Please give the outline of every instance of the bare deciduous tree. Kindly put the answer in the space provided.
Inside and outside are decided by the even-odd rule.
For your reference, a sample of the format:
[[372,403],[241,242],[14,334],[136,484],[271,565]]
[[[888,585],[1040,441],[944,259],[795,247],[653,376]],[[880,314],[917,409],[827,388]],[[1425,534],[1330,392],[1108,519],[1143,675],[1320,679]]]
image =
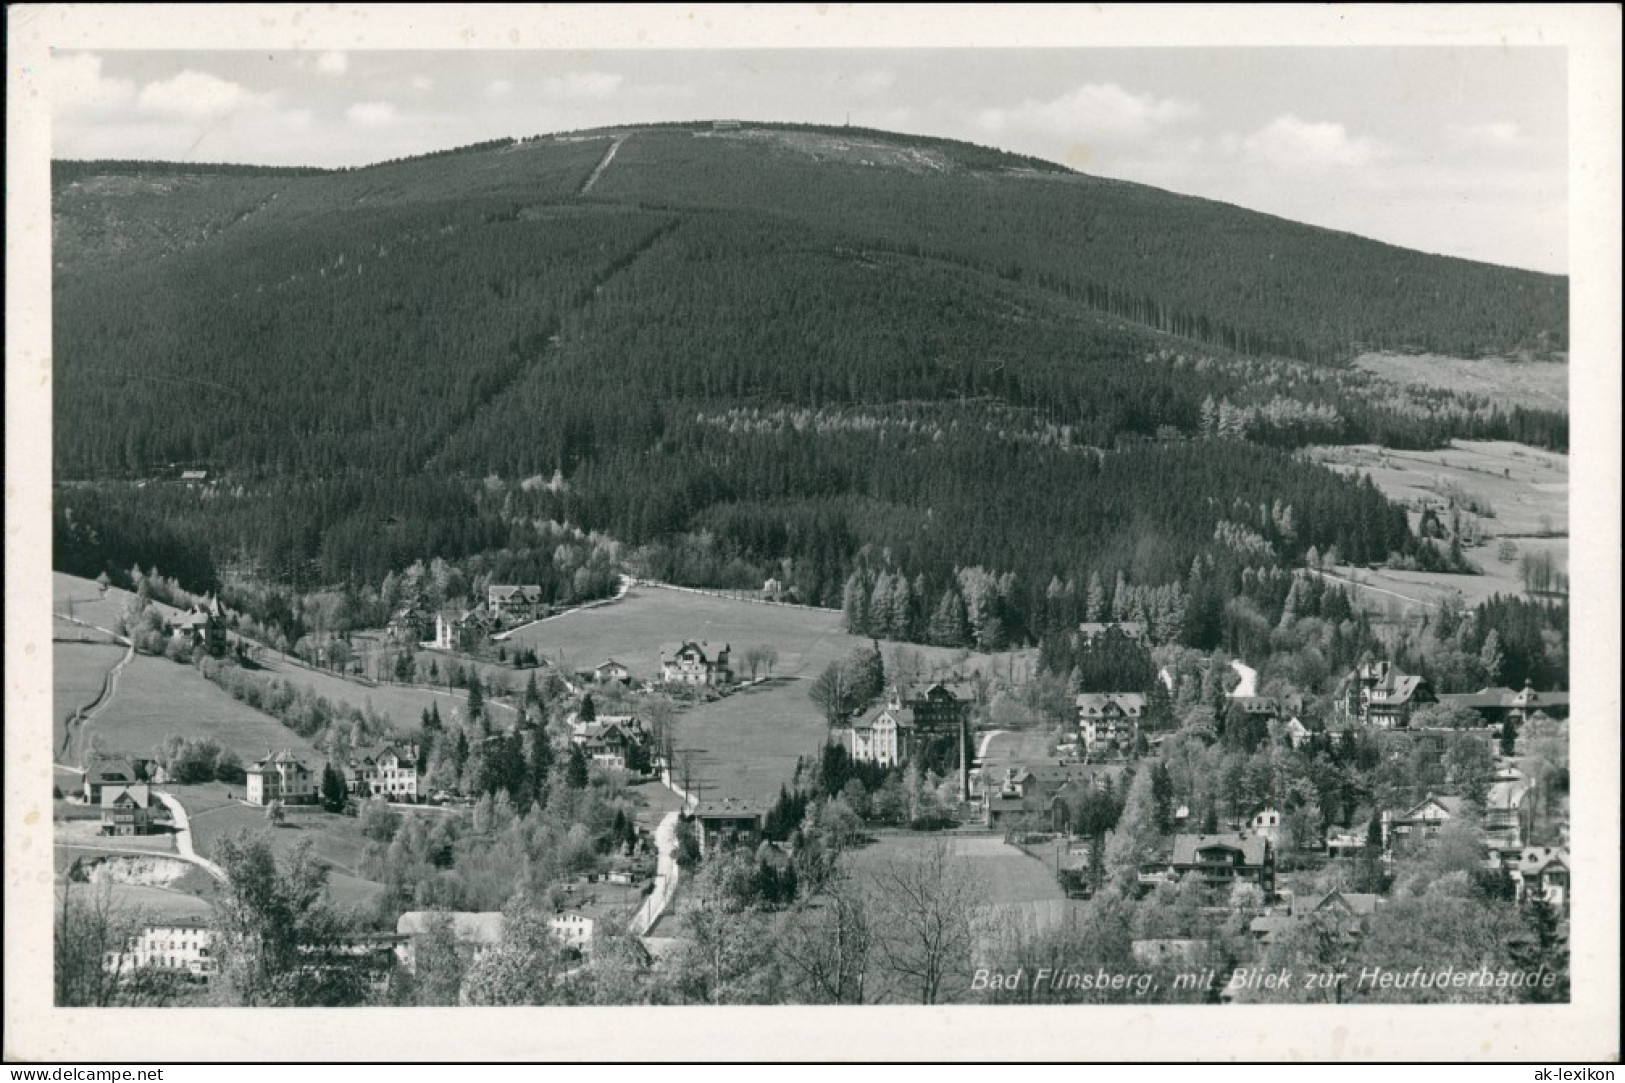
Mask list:
[[971,967],[975,935],[971,914],[978,900],[975,885],[962,863],[956,862],[947,841],[937,841],[922,852],[896,861],[875,875],[875,886],[881,903],[882,935],[877,938],[880,960],[901,994],[925,1004],[937,1003],[943,997],[946,985]]
[[872,904],[864,887],[849,875],[838,873],[830,879],[816,901],[803,909],[803,920],[794,923],[777,944],[785,972],[804,1001],[811,1003],[860,1004],[870,1001],[869,982],[873,941],[870,916]]

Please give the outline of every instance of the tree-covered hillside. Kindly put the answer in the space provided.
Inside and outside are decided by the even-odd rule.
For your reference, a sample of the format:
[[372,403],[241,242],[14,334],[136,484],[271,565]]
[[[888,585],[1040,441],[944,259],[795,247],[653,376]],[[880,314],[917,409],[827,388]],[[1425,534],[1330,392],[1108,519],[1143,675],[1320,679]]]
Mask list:
[[[225,566],[300,588],[371,583],[415,561],[537,547],[550,519],[604,532],[634,548],[649,574],[738,587],[780,574],[807,600],[840,605],[853,577],[904,576],[917,606],[958,605],[969,567],[1004,580],[1001,640],[1032,641],[1061,615],[1041,601],[1046,585],[1119,575],[1150,586],[1184,580],[1195,557],[1215,558],[1220,576],[1299,562],[1312,546],[1360,561],[1448,562],[1369,486],[1295,461],[1287,452],[1310,443],[1367,442],[1427,448],[1452,437],[1496,437],[1566,448],[1566,417],[1394,384],[1334,363],[1358,343],[1472,352],[1561,350],[1566,344],[1565,280],[1425,255],[961,144],[840,129],[665,127],[506,141],[342,172],[267,171],[129,163],[60,163],[55,176],[55,471],[79,518],[59,521],[58,558],[89,574],[135,561],[206,584]],[[185,465],[212,472],[204,488],[157,484]]]

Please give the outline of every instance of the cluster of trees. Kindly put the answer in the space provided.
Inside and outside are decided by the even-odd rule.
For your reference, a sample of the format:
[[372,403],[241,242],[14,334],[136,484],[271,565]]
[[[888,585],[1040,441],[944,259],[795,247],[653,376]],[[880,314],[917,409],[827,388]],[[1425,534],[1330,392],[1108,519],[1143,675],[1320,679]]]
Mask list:
[[244,767],[236,751],[222,747],[212,739],[172,735],[151,751],[152,760],[163,767],[166,776],[170,781],[183,784],[213,781],[241,784],[244,780]]
[[842,661],[830,663],[809,686],[809,696],[831,723],[838,723],[870,705],[886,691],[886,677],[884,661],[878,643],[873,641],[867,646],[858,646]]

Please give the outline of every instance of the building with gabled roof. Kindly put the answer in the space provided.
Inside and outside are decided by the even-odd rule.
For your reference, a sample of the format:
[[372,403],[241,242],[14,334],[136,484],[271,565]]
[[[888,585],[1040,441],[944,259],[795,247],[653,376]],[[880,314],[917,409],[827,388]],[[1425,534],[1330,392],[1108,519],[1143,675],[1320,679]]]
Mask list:
[[1417,708],[1438,701],[1426,679],[1420,676],[1403,674],[1385,660],[1362,664],[1342,682],[1342,694],[1339,699],[1339,710],[1347,717],[1368,725],[1384,728],[1402,727],[1408,724],[1412,712]]
[[1178,834],[1173,837],[1172,853],[1168,863],[1169,872],[1182,876],[1194,875],[1210,886],[1223,887],[1238,882],[1255,883],[1268,896],[1274,892],[1274,850],[1267,838],[1248,833],[1220,833],[1216,834]]
[[100,806],[104,786],[123,787],[131,785],[139,781],[134,765],[128,759],[101,759],[87,769],[83,777],[83,797],[87,804]]
[[753,846],[759,841],[767,809],[758,803],[729,797],[718,800],[700,802],[684,815],[697,824],[702,854],[709,854],[719,846],[730,842]]
[[151,833],[152,817],[152,797],[146,783],[127,785],[104,785],[100,792],[100,805],[102,817],[101,833],[105,835],[145,835]]
[[1081,645],[1091,645],[1114,632],[1133,642],[1144,642],[1149,629],[1145,621],[1112,621],[1110,622],[1084,622],[1079,625],[1078,634]]
[[1145,710],[1147,699],[1142,693],[1079,693],[1075,699],[1081,740],[1092,756],[1114,749],[1126,749],[1132,745]]
[[[477,961],[501,942],[504,929],[504,915],[499,911],[481,912],[445,911],[450,920],[452,935],[461,950],[467,952],[469,963]],[[397,935],[405,938],[396,949],[398,958],[408,971],[415,972],[415,941],[429,930],[431,922],[439,911],[407,911],[397,919]]]
[[903,763],[908,757],[911,741],[917,726],[913,709],[884,704],[864,712],[844,725],[837,727],[837,738],[845,743],[852,758],[857,761],[876,763],[882,766],[893,766]]
[[662,682],[700,686],[717,686],[729,684],[733,679],[730,660],[730,648],[727,643],[715,649],[707,641],[684,641],[680,643],[663,644],[660,649],[661,678]]
[[1537,892],[1555,909],[1561,913],[1567,911],[1570,883],[1569,852],[1566,848],[1529,846],[1521,851],[1511,873],[1517,897],[1520,901],[1530,892]]
[[546,604],[541,586],[533,584],[515,585],[503,585],[493,584],[487,587],[486,611],[494,622],[500,625],[527,622],[545,614]]
[[274,753],[268,752],[267,756],[246,769],[246,802],[257,805],[268,805],[274,801],[290,804],[313,803],[317,798],[315,780],[312,772],[288,748]]
[[1463,814],[1465,798],[1452,795],[1437,795],[1430,792],[1423,800],[1410,808],[1399,812],[1384,811],[1382,818],[1384,847],[1392,847],[1396,840],[1415,842],[1426,841],[1436,837],[1444,825]]

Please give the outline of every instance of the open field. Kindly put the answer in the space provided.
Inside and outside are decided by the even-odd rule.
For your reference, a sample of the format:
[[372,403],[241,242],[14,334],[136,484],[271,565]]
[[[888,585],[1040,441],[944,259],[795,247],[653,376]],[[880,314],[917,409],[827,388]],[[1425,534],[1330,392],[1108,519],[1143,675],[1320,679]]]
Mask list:
[[[109,888],[113,902],[122,909],[139,915],[145,920],[156,922],[171,921],[208,920],[211,907],[206,899],[182,890],[131,884],[113,884]],[[88,900],[93,892],[101,890],[99,885],[74,884],[72,889],[76,898]],[[63,885],[59,880],[55,893],[56,906],[60,907],[63,896]]]
[[[1392,604],[1408,609],[1435,605],[1453,593],[1471,606],[1495,594],[1523,594],[1519,558],[1525,553],[1551,553],[1559,570],[1568,568],[1568,461],[1564,455],[1503,441],[1455,441],[1449,449],[1428,452],[1391,450],[1368,445],[1308,448],[1305,455],[1338,471],[1366,473],[1387,496],[1411,508],[1413,527],[1419,520],[1422,507],[1432,506],[1448,525],[1450,500],[1469,500],[1494,513],[1477,516],[1486,544],[1465,550],[1468,559],[1484,574],[1473,576],[1336,567],[1333,575],[1365,584],[1354,592],[1367,608],[1382,613]],[[1517,552],[1510,561],[1498,559],[1501,542],[1510,542]]]
[[[659,647],[664,643],[695,639],[732,644],[735,670],[742,670],[745,651],[755,646],[771,646],[779,652],[773,676],[815,676],[828,662],[843,658],[866,639],[842,632],[842,615],[836,611],[773,605],[714,596],[638,583],[619,602],[576,611],[531,626],[510,637],[509,643],[534,649],[546,660],[565,669],[590,668],[611,657],[623,663],[641,680],[655,679],[659,674]],[[988,657],[942,648],[912,646],[930,667],[967,671],[992,664]],[[998,655],[1002,666],[1007,659],[1026,655]]]
[[225,798],[227,790],[240,799],[243,789],[218,783],[167,787],[187,810],[196,851],[202,856],[212,858],[219,839],[238,831],[266,831],[277,854],[286,854],[301,841],[310,840],[317,858],[330,867],[329,896],[339,905],[364,905],[376,897],[383,887],[359,876],[359,866],[366,839],[361,835],[359,819],[326,812],[312,806],[288,806],[285,824],[274,828],[266,821],[264,809]]
[[1054,755],[1050,750],[1055,736],[1045,727],[1017,731],[1009,730],[994,731],[981,735],[978,744],[978,757],[984,766],[1000,764],[1015,764],[1050,758]]
[[307,741],[272,718],[241,703],[205,679],[194,667],[140,654],[123,670],[116,695],[89,725],[89,733],[96,737],[105,753],[145,754],[171,735],[213,739],[223,747],[236,751],[246,765],[264,756],[268,748],[288,748],[311,764],[322,762]]
[[90,707],[101,696],[107,675],[127,652],[125,647],[113,643],[73,642],[57,641],[52,644],[53,675],[52,750],[59,754],[65,747],[68,735],[66,720],[78,711]]
[[[411,734],[416,732],[423,712],[437,704],[442,717],[448,717],[452,709],[462,707],[467,693],[459,690],[450,693],[390,684],[368,685],[300,665],[275,652],[266,650],[255,661],[260,667],[257,673],[303,687],[337,705],[342,704],[364,711],[370,706],[374,712],[388,718],[398,733]],[[512,714],[513,709],[502,704],[492,703],[500,714]]]
[[[682,749],[694,750],[692,785],[701,800],[731,797],[771,802],[791,779],[798,756],[817,756],[827,736],[827,722],[807,694],[809,681],[778,678],[683,712],[677,716],[676,742],[681,766]],[[674,770],[674,780],[682,784],[682,771]]]
[[[843,633],[840,612],[770,605],[638,583],[617,603],[577,611],[534,625],[515,635],[510,642],[535,649],[544,657],[568,669],[588,668],[613,657],[642,679],[658,678],[660,644],[689,638],[731,644],[737,671],[747,648],[769,644],[779,652],[771,680],[735,692],[720,700],[688,708],[678,716],[676,746],[695,750],[693,778],[704,799],[727,796],[771,801],[791,778],[797,757],[819,752],[827,731],[825,720],[808,696],[809,680],[831,662],[841,659],[867,640]],[[899,646],[918,653],[930,673],[967,672],[1012,667],[1020,674],[1035,665],[1035,651],[980,655],[950,649],[881,643],[888,656]]]
[[1552,533],[1566,533],[1568,509],[1568,458],[1564,455],[1505,441],[1457,441],[1450,448],[1437,451],[1390,450],[1372,445],[1309,448],[1304,455],[1343,473],[1367,473],[1384,494],[1407,506],[1433,505],[1443,512],[1453,489],[1488,504],[1494,515],[1479,516],[1486,532],[1497,537],[1528,537],[1540,534],[1548,522]]
[[1410,355],[1368,352],[1353,361],[1355,367],[1396,383],[1445,389],[1478,396],[1506,410],[1518,406],[1567,412],[1569,365],[1557,362],[1513,361],[1502,359],[1466,359],[1432,354]]

